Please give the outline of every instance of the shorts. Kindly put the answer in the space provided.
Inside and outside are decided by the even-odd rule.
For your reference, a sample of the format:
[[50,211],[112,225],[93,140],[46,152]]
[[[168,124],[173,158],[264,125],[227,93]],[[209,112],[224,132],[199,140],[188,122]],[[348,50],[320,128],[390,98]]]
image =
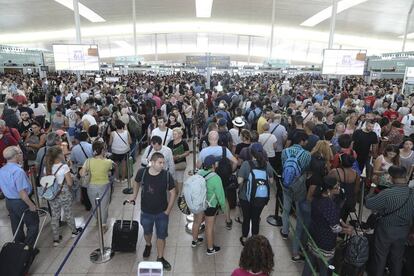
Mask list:
[[111,158],[113,161],[120,162],[127,159],[127,153],[121,154],[112,153]]
[[212,217],[210,216],[215,216],[217,214],[218,210],[218,206],[214,207],[208,207],[204,212],[205,216]]
[[180,183],[183,183],[184,175],[184,171],[182,170],[176,170],[175,173],[175,180]]
[[141,212],[141,217],[140,221],[142,226],[144,230],[144,235],[152,235],[153,233],[154,224],[155,222],[156,233],[157,239],[164,240],[168,237],[168,228],[169,216],[167,215],[163,212],[156,214],[152,214]]

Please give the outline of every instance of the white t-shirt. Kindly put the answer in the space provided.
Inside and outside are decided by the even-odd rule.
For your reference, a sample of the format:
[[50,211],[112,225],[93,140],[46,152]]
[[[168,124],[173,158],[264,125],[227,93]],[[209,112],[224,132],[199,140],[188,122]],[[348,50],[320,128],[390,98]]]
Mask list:
[[259,140],[257,141],[262,144],[263,148],[266,152],[268,157],[275,157],[275,150],[273,146],[274,143],[276,143],[277,139],[273,134],[267,133],[263,133],[259,135]]
[[[54,174],[56,173],[55,178],[56,176],[57,184],[58,182],[60,186],[62,184],[65,178],[65,174],[71,171],[70,170],[68,166],[68,165],[60,163],[58,164],[54,164],[52,167],[52,174]],[[44,175],[46,175],[46,166],[44,169]],[[62,164],[62,166],[59,170],[59,168]],[[57,171],[57,173],[55,172]]]
[[235,128],[233,128],[229,130],[229,132],[231,135],[232,140],[233,144],[233,145],[237,145],[241,143],[241,139],[239,135],[239,130]]
[[[151,137],[155,136],[159,136],[162,140],[162,145],[167,146],[169,142],[173,139],[173,132],[171,129],[167,128],[165,129],[167,130],[161,131],[158,127],[151,131]],[[168,134],[167,132],[168,129]]]
[[96,125],[97,123],[95,119],[92,115],[88,114],[85,114],[82,118],[82,122],[86,120],[89,122],[89,126]]
[[403,117],[401,122],[404,126],[403,128],[405,137],[406,136],[409,136],[414,133],[414,126],[412,125],[411,125],[414,120],[414,116],[411,114],[409,114]]
[[66,109],[66,117],[68,118],[69,126],[70,127],[72,128],[75,127],[76,121],[76,112],[77,110],[68,109],[67,111]]

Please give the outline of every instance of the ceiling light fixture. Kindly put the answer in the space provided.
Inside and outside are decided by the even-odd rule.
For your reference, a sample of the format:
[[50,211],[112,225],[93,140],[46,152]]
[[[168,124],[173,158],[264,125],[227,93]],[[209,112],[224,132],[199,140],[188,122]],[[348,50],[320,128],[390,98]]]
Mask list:
[[211,16],[213,1],[214,0],[195,0],[196,4],[196,17],[201,18],[210,18]]
[[[327,19],[331,17],[332,13],[332,6],[329,7],[316,14],[300,24],[301,26],[312,27],[313,27]],[[343,0],[338,2],[337,13],[338,14],[343,11],[367,1],[369,0]]]
[[[79,4],[79,14],[90,21],[94,23],[103,22],[105,22],[105,19],[100,16],[96,13],[84,5],[80,3]],[[55,2],[57,2],[62,5],[72,10],[73,12],[74,8],[73,5],[73,0],[55,0]]]

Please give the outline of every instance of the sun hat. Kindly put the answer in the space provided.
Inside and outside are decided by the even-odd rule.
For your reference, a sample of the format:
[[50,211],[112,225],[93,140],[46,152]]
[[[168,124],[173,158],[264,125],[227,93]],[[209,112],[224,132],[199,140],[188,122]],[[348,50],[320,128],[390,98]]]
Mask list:
[[242,117],[237,117],[233,120],[232,121],[233,125],[237,127],[241,127],[245,126],[245,123]]

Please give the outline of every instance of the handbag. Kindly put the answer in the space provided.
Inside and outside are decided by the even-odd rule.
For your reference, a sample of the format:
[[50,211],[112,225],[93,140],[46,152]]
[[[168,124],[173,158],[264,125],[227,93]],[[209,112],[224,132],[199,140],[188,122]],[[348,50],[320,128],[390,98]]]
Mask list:
[[177,204],[179,209],[182,213],[186,215],[190,215],[191,213],[191,212],[185,199],[184,195],[182,195],[178,197]]
[[80,178],[80,181],[81,187],[86,188],[90,185],[91,178],[90,167],[90,158],[88,158],[86,162],[85,173],[85,175],[84,176]]
[[390,215],[398,211],[405,206],[408,202],[411,196],[413,189],[410,188],[409,194],[407,198],[401,206],[394,210],[390,212],[384,214],[376,213],[371,213],[366,222],[366,226],[370,228],[371,229],[375,229],[381,219]]

